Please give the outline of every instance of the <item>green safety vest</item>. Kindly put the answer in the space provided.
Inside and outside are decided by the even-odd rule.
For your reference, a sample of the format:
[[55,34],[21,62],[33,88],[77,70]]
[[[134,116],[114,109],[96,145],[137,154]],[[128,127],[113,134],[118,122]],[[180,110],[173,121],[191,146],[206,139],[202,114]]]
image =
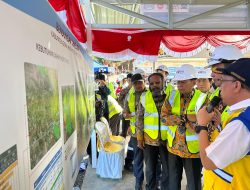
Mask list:
[[132,87],[129,92],[128,98],[127,98],[129,110],[132,116],[129,120],[130,120],[130,126],[132,134],[135,134],[136,130],[135,124],[136,120],[135,107],[135,97],[134,90]]
[[118,103],[112,96],[108,95],[108,102],[109,114],[109,118],[113,117],[114,115],[122,112],[122,108]]
[[102,99],[100,94],[96,94],[96,99],[99,101],[103,100]]
[[[161,138],[162,140],[166,140],[167,138],[167,126],[161,122],[160,116],[159,114],[150,90],[148,90],[148,91],[142,94],[141,97],[141,103],[145,110],[144,115],[144,132],[148,134],[152,139],[157,139],[159,130],[160,130],[161,134]],[[160,123],[160,127],[159,124],[159,122]],[[159,121],[160,118],[160,122]]]
[[115,99],[118,97],[116,95],[114,86],[112,82],[109,82],[108,87],[109,88],[111,93],[109,94]]
[[167,85],[165,89],[166,97],[167,99],[169,97],[172,91],[173,89],[174,91],[174,88],[172,84],[171,83],[167,83]]
[[200,110],[207,98],[207,94],[205,93],[201,93],[201,94],[196,103],[195,109],[195,113],[197,114],[199,110]]
[[[185,133],[186,135],[186,141],[189,152],[194,154],[199,152],[198,137],[196,134],[197,133],[190,132],[187,128]],[[180,109],[181,111],[180,102],[180,92],[177,90],[173,90],[168,100],[172,108],[172,113],[176,115],[180,116]],[[195,106],[198,99],[202,93],[198,90],[195,90],[194,94],[189,104],[187,109],[186,114],[195,114]],[[170,148],[174,145],[172,144],[175,137],[175,134],[178,126],[176,125],[172,126],[168,126],[169,130],[168,131],[168,145]]]

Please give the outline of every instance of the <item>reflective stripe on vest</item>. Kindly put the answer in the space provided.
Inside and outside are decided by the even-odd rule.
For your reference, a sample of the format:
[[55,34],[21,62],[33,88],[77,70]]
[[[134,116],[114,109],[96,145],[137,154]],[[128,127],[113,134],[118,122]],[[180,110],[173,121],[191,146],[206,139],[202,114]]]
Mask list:
[[231,183],[232,182],[233,176],[226,172],[220,169],[215,169],[217,170],[213,170],[214,173],[223,180],[229,183]]
[[[197,135],[195,133],[191,132],[187,129],[186,130],[185,134],[186,136],[187,147],[190,153],[197,153],[199,152],[198,139]],[[180,115],[180,110],[181,110],[180,106],[180,102],[181,96],[180,98],[180,93],[177,89],[177,91],[172,91],[171,95],[169,97],[169,102],[171,105],[172,109],[172,113],[176,115]],[[198,99],[202,93],[198,90],[195,90],[194,94],[188,106],[187,110],[187,114],[195,114],[195,106]],[[168,145],[170,148],[174,145],[172,144],[175,137],[175,134],[178,126],[176,125],[174,126],[169,126],[168,135]]]
[[134,115],[129,119],[130,121],[130,126],[132,134],[135,134],[136,132],[135,121],[136,123],[135,108],[135,97],[133,88],[131,88],[129,92],[128,98],[127,98],[129,110],[131,113],[131,115]]
[[189,135],[191,136],[186,136],[186,141],[198,141],[198,135]]
[[[159,126],[157,125],[144,125],[144,129],[158,130]],[[168,131],[168,126],[161,126],[161,130]]]
[[[160,115],[159,117],[158,111],[151,93],[149,89],[148,91],[142,94],[140,99],[141,103],[145,110],[144,117],[144,132],[148,134],[152,139],[157,139],[159,131],[159,121]],[[167,138],[167,133],[168,127],[161,122],[161,138],[162,140],[166,140]]]
[[147,116],[158,118],[159,117],[158,113],[146,113],[145,111],[144,116],[145,117],[149,117]]
[[195,110],[196,114],[198,112],[206,100],[207,96],[207,94],[206,93],[202,93],[198,99],[196,103]]

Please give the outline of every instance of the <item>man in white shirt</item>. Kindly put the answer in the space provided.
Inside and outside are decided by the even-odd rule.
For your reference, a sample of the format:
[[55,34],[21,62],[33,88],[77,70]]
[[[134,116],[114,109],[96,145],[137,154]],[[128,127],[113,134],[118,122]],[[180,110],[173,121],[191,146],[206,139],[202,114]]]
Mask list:
[[250,176],[250,169],[249,165],[250,161],[250,89],[250,58],[243,58],[236,61],[225,68],[220,70],[223,74],[221,79],[221,95],[223,103],[229,106],[230,114],[229,118],[223,123],[224,127],[225,127],[213,143],[209,145],[208,134],[206,126],[212,119],[215,116],[221,117],[219,111],[215,109],[212,113],[208,113],[205,106],[198,112],[197,117],[198,126],[196,127],[196,131],[199,135],[200,151],[200,155],[203,165],[206,170],[212,170],[204,176],[204,189],[250,189],[250,182],[249,184]]

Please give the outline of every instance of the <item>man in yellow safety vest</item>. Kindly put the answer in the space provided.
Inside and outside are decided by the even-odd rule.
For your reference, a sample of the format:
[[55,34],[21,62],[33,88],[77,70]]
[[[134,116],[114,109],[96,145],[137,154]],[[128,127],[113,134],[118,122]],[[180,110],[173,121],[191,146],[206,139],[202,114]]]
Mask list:
[[220,81],[221,83],[221,96],[223,103],[229,106],[230,115],[227,118],[223,123],[223,129],[214,141],[210,145],[209,136],[207,130],[207,124],[211,121],[213,117],[220,112],[215,108],[213,113],[209,113],[207,111],[205,106],[198,112],[197,117],[198,126],[196,127],[196,131],[199,135],[200,155],[203,165],[207,172],[204,176],[204,189],[208,190],[212,189],[216,190],[233,189],[241,190],[250,189],[249,179],[250,169],[249,165],[250,161],[250,85],[250,58],[242,58],[229,65],[225,68],[218,69],[218,71],[222,73]]
[[168,190],[168,155],[166,147],[167,131],[167,127],[161,121],[161,111],[162,105],[166,97],[163,87],[164,78],[162,74],[158,73],[154,73],[148,76],[149,86],[149,90],[141,95],[140,103],[137,110],[136,125],[138,130],[137,135],[138,147],[144,150],[144,158],[146,166],[146,190],[153,190],[157,189],[156,171],[158,159],[159,155],[161,161],[162,167],[161,186],[161,190]]
[[132,84],[133,86],[126,97],[123,113],[124,118],[130,120],[130,125],[129,132],[131,136],[128,147],[129,149],[129,147],[133,149],[133,169],[134,175],[136,179],[135,188],[135,190],[141,190],[144,178],[143,165],[143,151],[137,146],[136,131],[137,133],[136,126],[136,113],[138,105],[140,102],[140,97],[143,92],[146,92],[145,83],[145,81],[141,74],[137,73],[139,74],[134,74],[131,79]]
[[181,187],[181,182],[183,170],[184,167],[187,179],[187,188],[194,190],[201,190],[201,168],[202,168],[199,156],[198,138],[194,130],[196,125],[196,121],[195,106],[197,101],[201,94],[200,90],[193,89],[196,82],[196,73],[195,68],[191,65],[186,64],[178,68],[175,75],[173,80],[177,81],[177,86],[178,90],[171,92],[170,96],[166,99],[162,108],[161,117],[164,124],[168,126],[167,141],[168,141],[167,148],[169,152],[168,156],[169,168],[169,190],[179,190]]
[[[216,47],[209,60],[208,61],[208,65],[207,67],[211,68],[212,72],[211,76],[213,79],[214,84],[215,88],[214,92],[209,96],[209,100],[211,100],[216,96],[220,97],[221,76],[222,76],[220,71],[217,69],[223,68],[238,59],[243,57],[243,55],[240,50],[240,49],[235,46],[231,45],[223,45]],[[216,137],[222,129],[222,124],[225,119],[229,116],[228,110],[228,106],[224,104],[221,100],[217,108],[221,114],[221,117],[219,117],[215,113],[214,117],[209,125],[208,129],[209,131],[209,138],[212,143]]]

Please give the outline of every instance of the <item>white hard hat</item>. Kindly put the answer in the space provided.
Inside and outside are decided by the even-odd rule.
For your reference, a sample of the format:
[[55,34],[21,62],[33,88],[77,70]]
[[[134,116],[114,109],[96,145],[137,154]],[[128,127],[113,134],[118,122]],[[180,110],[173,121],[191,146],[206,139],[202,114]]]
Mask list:
[[118,76],[117,81],[119,82],[128,77],[127,76],[125,73],[122,73]]
[[169,72],[167,66],[163,65],[159,65],[156,69],[157,70],[161,70],[167,72]]
[[195,68],[191,65],[187,64],[182,65],[180,68],[178,68],[175,75],[173,79],[175,81],[180,81],[192,79],[197,78],[196,76],[196,72]]
[[229,45],[223,45],[216,47],[214,51],[208,61],[208,66],[206,68],[216,64],[221,63],[222,59],[230,61],[238,60],[238,59],[243,57],[243,55],[239,48],[235,47],[237,46]]
[[145,71],[143,69],[137,68],[139,69],[134,70],[132,74],[140,74],[144,76],[145,75]]
[[199,78],[212,78],[211,75],[212,73],[211,68],[205,68],[207,69],[203,68],[198,70],[196,75],[198,79]]

